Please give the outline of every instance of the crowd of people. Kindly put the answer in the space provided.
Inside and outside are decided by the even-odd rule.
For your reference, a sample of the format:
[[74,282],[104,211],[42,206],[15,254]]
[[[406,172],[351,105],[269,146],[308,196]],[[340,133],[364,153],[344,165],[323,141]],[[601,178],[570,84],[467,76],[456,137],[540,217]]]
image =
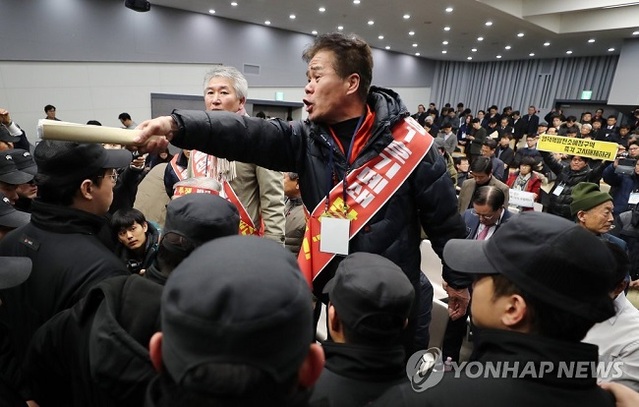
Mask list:
[[[625,406],[639,404],[639,312],[625,296],[639,281],[639,192],[633,188],[639,165],[626,172],[624,158],[639,156],[636,130],[639,120],[620,127],[601,112],[566,118],[556,109],[541,122],[533,105],[524,116],[510,107],[479,110],[476,115],[461,102],[454,108],[419,105],[413,119],[397,92],[373,85],[372,49],[357,36],[334,33],[317,36],[301,57],[308,65],[304,101],[307,118],[297,121],[251,117],[245,110],[248,82],[236,68],[219,65],[205,74],[202,111],[181,110],[136,125],[127,112],[118,116],[124,128],[139,129],[134,147],[42,140],[34,148],[6,109],[0,109],[0,401],[6,406],[210,406],[521,405]],[[424,235],[441,261],[441,281],[449,313],[442,349],[428,349],[434,288],[421,269],[421,246]],[[538,137],[544,133],[617,142],[620,156],[613,163],[537,150]],[[527,193],[538,203],[543,196],[547,185],[545,214],[514,197]],[[460,347],[471,330],[471,364],[464,365]],[[47,120],[57,120],[55,106],[46,105]],[[168,153],[168,142],[181,149],[175,156]],[[612,187],[609,193],[600,188],[601,177]],[[317,329],[327,331],[327,339],[318,340]],[[598,369],[573,368],[609,363]]]

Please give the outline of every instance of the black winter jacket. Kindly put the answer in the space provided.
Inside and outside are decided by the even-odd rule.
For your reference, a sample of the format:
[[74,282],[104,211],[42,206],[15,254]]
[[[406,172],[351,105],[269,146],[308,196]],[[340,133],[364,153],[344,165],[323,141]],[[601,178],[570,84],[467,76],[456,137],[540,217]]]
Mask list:
[[35,200],[30,223],[13,231],[0,241],[0,256],[26,256],[32,260],[32,271],[28,280],[19,286],[0,291],[2,302],[0,309],[0,322],[6,325],[10,334],[11,347],[2,350],[0,357],[1,371],[9,384],[21,389],[20,367],[29,343],[35,331],[55,314],[70,307],[87,294],[90,289],[106,278],[128,274],[122,262],[97,239],[96,234],[104,224],[104,218],[80,210],[48,204]]
[[[556,340],[540,336],[509,331],[487,329],[482,331],[475,352],[478,360],[470,362],[470,367],[455,366],[437,383],[436,376],[429,377],[433,386],[421,392],[414,391],[408,382],[390,389],[371,406],[380,407],[384,406],[395,407],[409,406],[430,407],[485,407],[528,407],[551,406],[574,407],[614,407],[613,395],[598,387],[596,373],[592,374],[590,367],[597,364],[598,358],[597,346],[586,343],[576,343]],[[569,369],[572,365],[573,372],[580,372],[571,374]],[[588,369],[578,368],[587,365]]]
[[[589,165],[579,171],[573,171],[569,165],[564,166],[551,154],[547,152],[541,152],[544,162],[557,177],[554,185],[549,194],[550,202],[548,206],[548,212],[565,218],[569,220],[573,220],[570,209],[570,204],[572,200],[571,192],[574,186],[581,182],[590,182],[599,184],[605,167],[606,166],[604,161],[594,163],[592,169]],[[563,187],[558,196],[555,192],[560,186]]]
[[[311,212],[325,198],[332,185],[326,185],[330,178],[343,179],[348,166],[345,156],[332,140],[328,126],[307,120],[288,123],[280,120],[265,120],[216,111],[188,111],[176,110],[173,115],[179,128],[172,140],[172,144],[188,149],[195,149],[233,160],[251,163],[274,170],[298,172],[302,199]],[[456,209],[455,190],[447,173],[445,162],[435,149],[431,149],[407,180],[359,233],[350,240],[349,252],[365,251],[382,255],[400,266],[417,288],[420,271],[420,222],[428,236],[436,253],[441,257],[444,245],[450,238],[465,238],[465,226]],[[392,141],[391,128],[410,115],[398,96],[393,90],[372,87],[367,102],[375,117],[371,136],[349,168],[358,168],[379,154]],[[315,280],[314,291],[319,294],[343,257],[337,256]],[[455,288],[468,287],[472,281],[466,276],[456,273],[444,266],[444,279]],[[329,158],[332,153],[334,166],[329,169]]]
[[125,277],[116,277],[105,280],[73,307],[56,315],[38,330],[34,336],[26,361],[26,369],[31,382],[34,398],[41,406],[132,406],[142,406],[147,385],[156,374],[149,357],[148,344],[152,335],[160,329],[160,302],[162,286],[136,275]]

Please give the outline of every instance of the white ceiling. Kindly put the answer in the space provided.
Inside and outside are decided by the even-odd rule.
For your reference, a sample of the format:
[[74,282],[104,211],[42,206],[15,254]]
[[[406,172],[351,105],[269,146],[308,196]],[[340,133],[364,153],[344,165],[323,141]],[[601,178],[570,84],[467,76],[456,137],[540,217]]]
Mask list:
[[[336,31],[343,25],[343,32],[359,34],[373,47],[383,49],[389,45],[391,51],[442,60],[466,60],[481,61],[496,60],[498,55],[504,60],[535,58],[566,57],[569,50],[572,56],[593,56],[619,53],[624,38],[639,38],[639,2],[619,0],[406,0],[399,2],[384,0],[361,0],[358,5],[352,0],[235,0],[236,6],[231,5],[232,0],[150,0],[151,4],[208,14],[210,10],[216,10],[212,18],[221,17],[262,25],[268,20],[271,27],[310,34],[315,30],[320,33]],[[487,21],[492,22],[492,26],[486,26]],[[324,13],[318,10],[324,6]],[[452,6],[452,12],[445,11]],[[443,29],[450,26],[449,32]],[[289,18],[292,13],[296,19]]]

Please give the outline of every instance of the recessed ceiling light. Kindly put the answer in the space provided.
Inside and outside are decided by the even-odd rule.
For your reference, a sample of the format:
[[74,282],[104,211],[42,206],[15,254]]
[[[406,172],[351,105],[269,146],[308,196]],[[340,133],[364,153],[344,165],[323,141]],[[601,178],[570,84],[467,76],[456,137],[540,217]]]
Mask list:
[[294,14],[292,14],[288,17],[291,19],[295,19],[296,17],[296,15]]
[[467,60],[472,60],[473,59],[470,55],[469,57],[468,55]]
[[316,30],[314,30],[310,33],[313,35],[317,35],[318,33],[318,31]]
[[639,35],[639,31],[635,31],[631,34],[634,35]]
[[270,20],[267,20],[263,23],[266,25],[270,25],[271,24]]
[[417,47],[419,45],[417,43],[413,43],[412,45],[413,47]]
[[378,39],[383,40],[384,38],[384,36],[383,35],[379,35],[378,38]]
[[422,55],[418,52],[414,54],[416,55],[414,56],[418,56]]
[[317,10],[322,13],[326,11],[325,7],[321,7]]
[[522,32],[521,32],[517,34],[517,37],[522,38],[520,37],[524,37],[525,34]]
[[443,45],[447,45],[450,43],[447,41],[443,41],[442,43]]
[[615,51],[615,48],[610,48],[609,47],[608,52],[612,52]]
[[404,14],[403,17],[405,19],[410,19],[410,15],[408,14]]
[[213,9],[209,9],[209,13],[211,14],[215,14],[215,10]]
[[237,2],[231,2],[231,6],[235,7],[239,4]]
[[594,43],[596,40],[593,38],[592,38],[588,40],[588,43]]
[[369,20],[368,23],[368,25],[374,25],[374,21],[373,20]]
[[337,27],[339,31],[341,31],[345,28],[344,27],[340,25],[340,26]]
[[447,50],[442,50],[442,54],[447,54]]
[[390,50],[392,48],[389,46],[385,46],[386,51],[387,50]]
[[472,47],[471,52],[477,52],[477,48],[473,48]]
[[413,31],[409,31],[409,36],[414,36],[415,34],[415,32]]
[[444,31],[450,31],[451,29],[451,27],[447,26],[445,26],[444,29]]
[[504,47],[504,49],[509,50],[512,48],[510,45],[508,45]]
[[535,53],[530,53],[529,56],[531,57],[535,56]]
[[492,21],[488,21],[484,24],[487,26],[492,26],[493,24],[493,22]]
[[353,4],[358,5],[360,4],[360,0],[353,0]]
[[572,50],[568,50],[567,52],[566,50],[566,54],[570,54],[569,55],[573,53],[573,51]]
[[549,47],[551,43],[549,42],[545,42],[543,45],[547,47],[548,45]]
[[448,7],[444,10],[449,13],[453,11],[453,8],[452,7]]
[[502,57],[502,55],[497,55],[496,57],[497,59],[501,59]]
[[484,40],[484,37],[479,37],[478,36],[477,41],[481,41],[480,42]]

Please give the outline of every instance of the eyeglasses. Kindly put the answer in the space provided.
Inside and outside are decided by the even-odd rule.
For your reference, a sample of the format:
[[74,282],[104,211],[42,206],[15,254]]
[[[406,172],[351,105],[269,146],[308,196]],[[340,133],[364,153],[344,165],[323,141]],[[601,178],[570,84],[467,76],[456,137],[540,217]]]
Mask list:
[[119,175],[118,173],[114,171],[112,174],[106,174],[102,176],[98,176],[98,178],[109,178],[114,182],[112,183],[116,183],[118,179]]
[[495,219],[498,214],[499,213],[494,213],[490,215],[485,215],[477,213],[475,209],[471,209],[472,216],[473,215],[479,217],[480,219],[484,219],[488,221],[493,221],[491,220]]

